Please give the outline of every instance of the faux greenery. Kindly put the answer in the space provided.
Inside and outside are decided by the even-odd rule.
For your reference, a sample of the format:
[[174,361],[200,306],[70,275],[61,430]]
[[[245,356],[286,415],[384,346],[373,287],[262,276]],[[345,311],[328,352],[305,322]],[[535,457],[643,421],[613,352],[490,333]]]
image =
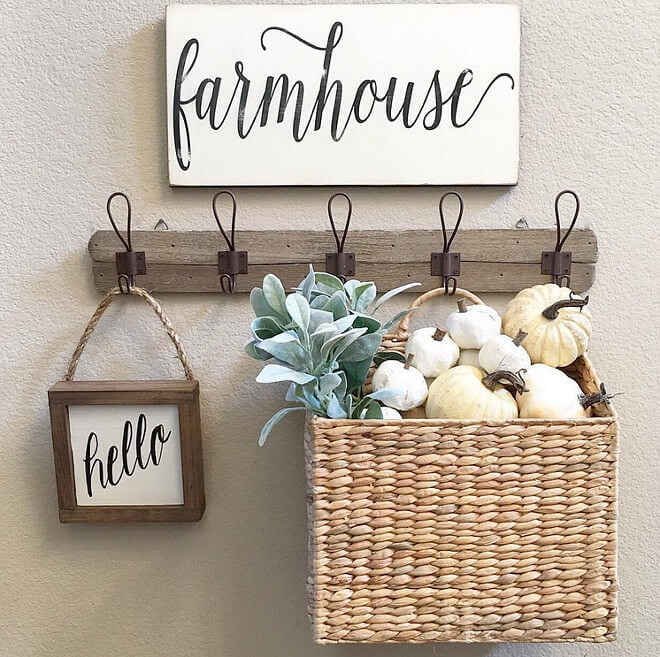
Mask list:
[[377,393],[364,394],[363,388],[368,372],[384,333],[409,311],[402,311],[383,324],[373,315],[384,302],[418,284],[414,283],[399,287],[378,298],[375,283],[350,280],[345,283],[331,274],[314,272],[311,266],[309,274],[294,291],[287,295],[281,282],[275,275],[269,274],[264,278],[263,287],[252,289],[250,300],[256,316],[251,325],[252,337],[244,349],[252,358],[263,361],[274,360],[263,368],[256,380],[261,383],[290,381],[285,400],[300,404],[280,410],[264,425],[258,443],[263,445],[274,425],[288,413],[300,410],[308,410],[320,416],[332,418],[382,418],[380,401],[387,398],[389,392],[382,390]]

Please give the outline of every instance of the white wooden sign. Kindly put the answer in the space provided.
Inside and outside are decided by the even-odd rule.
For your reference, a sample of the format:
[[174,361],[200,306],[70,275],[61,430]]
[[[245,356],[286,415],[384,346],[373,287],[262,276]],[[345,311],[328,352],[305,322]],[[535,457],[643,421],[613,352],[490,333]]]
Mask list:
[[76,497],[78,506],[142,505],[178,505],[184,503],[178,406],[174,405],[86,405],[82,406],[69,406],[69,424]]
[[172,5],[167,12],[167,96],[169,173],[171,185],[195,186],[266,185],[509,185],[517,183],[519,131],[519,9],[511,5]]

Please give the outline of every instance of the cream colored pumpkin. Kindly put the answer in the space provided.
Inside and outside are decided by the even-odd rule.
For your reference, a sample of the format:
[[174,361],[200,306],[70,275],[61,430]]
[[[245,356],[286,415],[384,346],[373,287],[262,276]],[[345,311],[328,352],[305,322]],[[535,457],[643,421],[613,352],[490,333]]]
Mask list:
[[429,327],[416,330],[407,341],[405,355],[414,354],[412,365],[422,372],[425,377],[435,377],[455,365],[459,356],[459,348],[446,332],[434,327]]
[[588,417],[589,413],[584,407],[582,402],[584,395],[579,385],[562,371],[541,363],[531,366],[527,372],[522,375],[525,382],[525,391],[517,394],[516,398],[519,408],[520,418],[561,419],[579,419]]
[[530,356],[532,363],[543,363],[553,367],[562,367],[570,364],[587,350],[589,339],[592,331],[591,316],[588,310],[584,309],[587,300],[572,294],[570,289],[550,283],[525,289],[516,295],[507,306],[503,319],[503,332],[513,339],[521,330],[527,333],[524,343],[525,349]]
[[467,365],[475,367],[480,368],[479,359],[479,354],[480,350],[476,349],[461,349],[457,365]]
[[483,304],[478,304],[467,306],[464,299],[458,299],[458,310],[450,314],[447,319],[447,329],[452,340],[462,349],[479,349],[492,337],[499,334],[501,330],[501,320],[497,312],[492,308]]
[[428,418],[456,419],[493,420],[513,419],[519,416],[516,402],[511,393],[499,384],[495,384],[491,390],[484,382],[485,373],[477,368],[469,366],[457,366],[438,376],[430,387],[426,404],[426,414]]
[[374,391],[385,389],[393,393],[382,402],[385,405],[400,411],[404,411],[422,405],[426,400],[428,388],[425,378],[420,371],[410,365],[413,356],[409,355],[405,363],[393,360],[385,360],[378,367],[374,373],[372,380],[372,387]]
[[527,335],[521,330],[515,338],[510,338],[509,336],[501,334],[493,337],[482,347],[478,354],[478,361],[481,368],[489,373],[499,370],[504,370],[512,372],[517,372],[528,369],[531,365],[530,357],[525,349],[521,344]]

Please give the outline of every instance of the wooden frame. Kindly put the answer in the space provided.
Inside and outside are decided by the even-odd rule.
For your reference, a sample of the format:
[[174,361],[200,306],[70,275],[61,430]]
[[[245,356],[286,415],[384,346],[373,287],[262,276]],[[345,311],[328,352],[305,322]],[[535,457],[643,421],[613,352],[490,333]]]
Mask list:
[[[551,281],[551,277],[541,273],[541,253],[554,247],[556,236],[555,229],[469,229],[459,231],[451,250],[461,253],[461,273],[458,286],[477,292],[516,293],[526,287]],[[219,231],[210,231],[133,231],[133,248],[147,253],[147,274],[138,278],[139,284],[158,293],[219,293],[218,252],[227,248]],[[385,291],[408,281],[420,282],[421,286],[414,291],[420,293],[439,287],[441,280],[430,272],[431,252],[443,250],[441,230],[420,229],[391,231],[352,230],[347,237],[346,251],[356,254],[356,279],[374,281],[380,290]],[[293,230],[236,231],[236,248],[248,251],[248,274],[236,276],[236,293],[248,293],[255,286],[260,286],[266,273],[275,273],[287,288],[297,285],[307,273],[310,262],[317,271],[325,271],[325,254],[337,251],[331,231]],[[590,229],[576,229],[571,234],[566,249],[572,252],[571,288],[579,294],[588,290],[593,284],[598,253],[596,234]],[[112,230],[94,232],[89,242],[93,278],[97,289],[104,292],[116,285],[115,254],[118,240]]]
[[[64,523],[73,522],[190,522],[199,520],[204,513],[205,503],[203,476],[199,396],[199,385],[197,381],[60,381],[48,391],[60,521]],[[178,409],[181,456],[181,470],[183,481],[183,505],[154,505],[81,506],[77,501],[69,421],[69,406],[82,406],[86,405],[176,405]]]

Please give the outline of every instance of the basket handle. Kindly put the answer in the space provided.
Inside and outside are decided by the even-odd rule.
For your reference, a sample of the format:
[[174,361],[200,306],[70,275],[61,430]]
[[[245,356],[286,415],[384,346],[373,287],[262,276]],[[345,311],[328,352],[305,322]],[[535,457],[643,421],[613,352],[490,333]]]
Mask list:
[[[119,287],[115,287],[108,292],[90,319],[69,361],[64,381],[73,381],[79,360],[91,336],[99,321],[107,309],[116,298],[125,295]],[[177,356],[182,365],[187,380],[195,380],[187,357],[176,332],[169,319],[160,305],[145,289],[131,285],[128,289],[128,293],[141,298],[152,308],[164,327],[177,352]]]
[[[470,301],[474,304],[484,305],[484,303],[478,296],[464,289],[457,288],[453,294],[447,296],[444,287],[431,290],[421,295],[414,300],[409,307],[411,309],[419,307],[432,298],[440,296],[448,298],[461,297]],[[409,325],[414,313],[408,313],[401,320],[393,336],[396,339],[404,339],[408,336],[409,330]]]

